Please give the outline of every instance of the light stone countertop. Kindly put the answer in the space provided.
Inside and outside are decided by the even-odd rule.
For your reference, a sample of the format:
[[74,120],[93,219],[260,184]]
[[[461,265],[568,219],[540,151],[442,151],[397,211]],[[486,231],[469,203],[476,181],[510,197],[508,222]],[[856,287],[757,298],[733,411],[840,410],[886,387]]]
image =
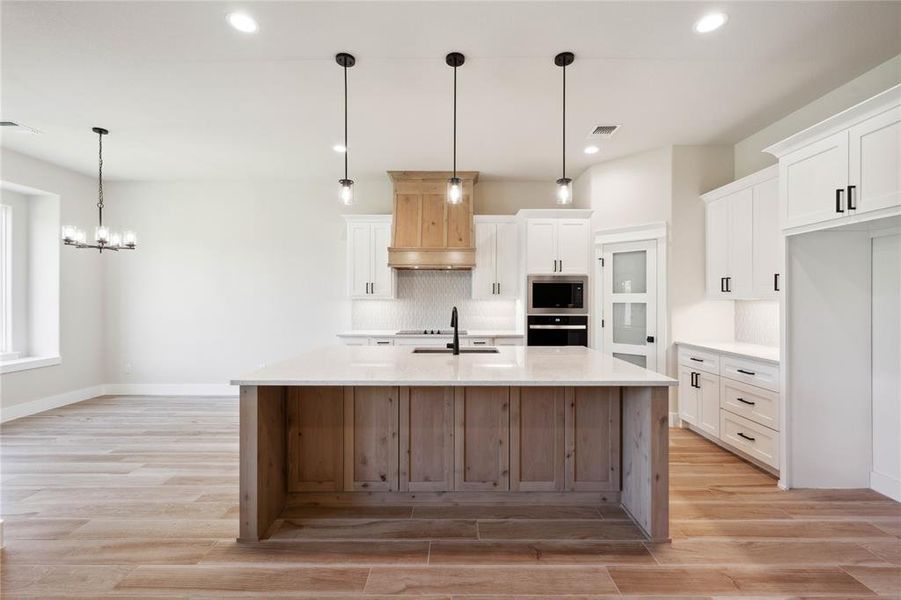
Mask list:
[[696,348],[734,356],[748,358],[765,361],[778,365],[780,361],[780,348],[776,347],[745,343],[741,342],[691,342],[683,340],[676,342],[676,345]]
[[676,380],[597,351],[582,347],[546,347],[504,346],[495,354],[413,354],[413,346],[341,346],[318,348],[291,359],[243,375],[230,381],[233,385],[389,385],[445,386],[466,385],[503,386],[677,386]]
[[[452,334],[445,335],[431,334],[424,334],[420,335],[410,334],[399,335],[397,329],[391,330],[353,330],[341,332],[336,335],[340,338],[349,337],[394,337],[413,338],[420,337],[451,338]],[[464,338],[484,337],[499,338],[510,338],[525,337],[525,333],[511,330],[479,330],[467,329],[465,334],[460,332],[459,337]],[[448,326],[441,329],[450,329]]]

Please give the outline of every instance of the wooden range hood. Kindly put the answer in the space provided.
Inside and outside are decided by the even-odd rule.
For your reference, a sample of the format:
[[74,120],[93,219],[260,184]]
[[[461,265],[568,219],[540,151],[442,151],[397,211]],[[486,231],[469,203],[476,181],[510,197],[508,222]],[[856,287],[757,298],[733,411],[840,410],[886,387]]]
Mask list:
[[472,269],[475,265],[475,254],[473,224],[474,187],[478,179],[479,172],[457,172],[457,176],[463,180],[464,193],[462,202],[453,206],[446,201],[446,184],[452,173],[439,171],[388,171],[394,185],[394,201],[391,245],[388,250],[388,266],[398,269]]

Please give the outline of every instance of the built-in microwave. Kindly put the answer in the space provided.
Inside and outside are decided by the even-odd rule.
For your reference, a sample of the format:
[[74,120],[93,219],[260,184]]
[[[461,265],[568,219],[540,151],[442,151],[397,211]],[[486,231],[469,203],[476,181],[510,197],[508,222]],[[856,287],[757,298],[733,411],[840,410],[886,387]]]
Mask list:
[[587,276],[544,276],[534,275],[528,277],[528,314],[588,314],[588,299],[587,295],[588,281]]

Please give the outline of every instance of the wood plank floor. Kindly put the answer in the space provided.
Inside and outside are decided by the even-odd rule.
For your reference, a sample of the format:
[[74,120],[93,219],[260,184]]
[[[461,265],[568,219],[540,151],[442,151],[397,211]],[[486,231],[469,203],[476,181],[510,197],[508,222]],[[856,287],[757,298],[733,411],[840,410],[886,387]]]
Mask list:
[[238,413],[236,399],[102,397],[3,425],[0,438],[0,491],[6,543],[0,562],[0,596],[5,599],[306,598],[378,598],[401,594],[408,598],[636,597],[901,598],[901,505],[868,490],[819,490],[779,491],[771,477],[688,431],[671,431],[672,544],[645,544],[621,511],[589,506],[396,507],[374,506],[358,513],[339,507],[294,507],[279,524],[273,540],[258,544],[237,544]]

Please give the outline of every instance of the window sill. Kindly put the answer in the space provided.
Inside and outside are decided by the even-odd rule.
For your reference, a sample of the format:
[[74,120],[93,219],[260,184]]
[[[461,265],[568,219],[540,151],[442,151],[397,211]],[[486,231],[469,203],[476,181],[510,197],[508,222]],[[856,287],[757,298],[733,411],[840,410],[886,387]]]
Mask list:
[[46,367],[57,365],[61,364],[61,356],[39,356],[37,357],[28,357],[0,362],[0,374],[4,374],[14,372]]

